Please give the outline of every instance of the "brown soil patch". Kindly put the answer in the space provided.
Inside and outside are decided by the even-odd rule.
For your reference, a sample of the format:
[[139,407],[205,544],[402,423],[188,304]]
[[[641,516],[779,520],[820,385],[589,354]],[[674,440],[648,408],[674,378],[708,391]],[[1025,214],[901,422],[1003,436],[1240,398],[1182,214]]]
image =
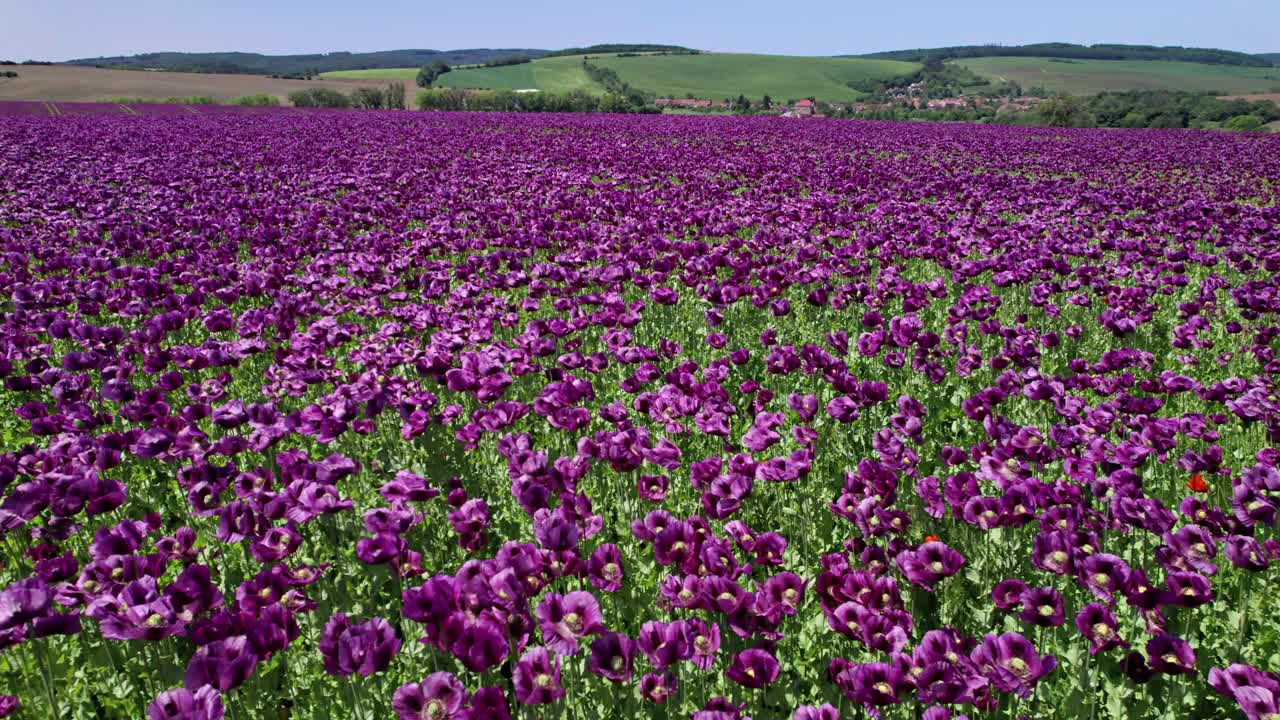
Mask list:
[[[392,80],[372,79],[325,78],[311,81],[278,79],[254,75],[158,72],[104,69],[87,67],[54,65],[50,66],[5,66],[19,74],[17,79],[0,79],[0,100],[71,102],[94,102],[109,98],[130,97],[153,99],[205,95],[222,102],[229,102],[244,95],[265,94],[276,96],[285,104],[289,92],[316,87],[328,87],[347,93],[359,87],[385,88]],[[405,81],[407,100],[416,89],[412,81]]]

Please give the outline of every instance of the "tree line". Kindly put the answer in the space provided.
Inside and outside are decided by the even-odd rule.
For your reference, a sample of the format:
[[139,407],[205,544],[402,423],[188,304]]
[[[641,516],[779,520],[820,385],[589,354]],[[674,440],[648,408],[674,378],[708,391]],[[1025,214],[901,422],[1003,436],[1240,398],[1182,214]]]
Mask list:
[[289,92],[288,99],[294,107],[316,108],[349,108],[379,110],[383,109],[396,110],[403,110],[407,108],[404,84],[397,82],[392,82],[384,89],[365,87],[358,88],[349,95],[331,88],[311,88]]
[[1113,44],[1082,45],[1067,43],[1041,43],[1037,44],[1007,46],[997,45],[975,45],[891,51],[867,54],[860,57],[920,62],[933,58],[944,60],[981,57],[1047,57],[1101,60],[1160,60],[1225,65],[1264,67],[1271,65],[1267,59],[1245,53],[1219,49]]
[[649,98],[643,93],[621,79],[614,69],[592,64],[589,57],[584,57],[582,63],[584,73],[594,82],[604,87],[608,93],[625,98],[633,105],[641,106],[649,104]]
[[125,69],[160,69],[171,71],[273,75],[285,77],[297,77],[331,71],[417,67],[437,61],[451,65],[480,64],[502,58],[517,56],[539,57],[544,50],[519,48],[477,48],[442,51],[426,49],[393,50],[364,53],[338,52],[289,55],[268,55],[238,52],[195,53],[165,52],[125,56],[103,57],[72,60],[67,64]]
[[533,58],[526,56],[510,56],[508,57],[500,58],[483,63],[481,67],[499,67],[508,66],[531,63]]
[[819,107],[836,117],[900,121],[947,121],[1038,126],[1122,128],[1209,129],[1248,131],[1258,130],[1268,123],[1280,119],[1280,107],[1271,102],[1230,99],[1204,93],[1168,91],[1122,91],[1083,97],[1061,95],[1050,98],[1036,107],[1010,111],[980,104],[942,109],[917,108],[906,102],[870,106],[861,111]]
[[651,44],[598,44],[585,47],[574,47],[545,53],[542,57],[555,57],[594,54],[638,53],[684,54],[700,54],[699,50],[673,45]]

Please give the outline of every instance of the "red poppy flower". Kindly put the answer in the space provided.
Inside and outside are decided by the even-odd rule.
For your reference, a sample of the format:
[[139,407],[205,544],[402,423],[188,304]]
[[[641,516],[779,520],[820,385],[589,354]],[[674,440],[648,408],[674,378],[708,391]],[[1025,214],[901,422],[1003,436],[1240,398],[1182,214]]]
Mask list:
[[1192,491],[1198,493],[1205,493],[1209,491],[1209,486],[1203,478],[1201,474],[1197,473],[1192,475],[1187,483],[1187,487]]
[[936,535],[931,535],[924,537],[924,542],[937,542],[941,539]]

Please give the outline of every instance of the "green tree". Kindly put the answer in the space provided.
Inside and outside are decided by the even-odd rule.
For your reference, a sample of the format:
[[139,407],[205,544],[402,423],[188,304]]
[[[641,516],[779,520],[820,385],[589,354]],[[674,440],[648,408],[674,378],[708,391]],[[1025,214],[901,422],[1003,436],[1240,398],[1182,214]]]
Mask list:
[[294,91],[288,95],[290,102],[296,107],[345,108],[350,106],[350,99],[344,94],[330,88],[310,88],[310,89]]
[[1040,120],[1047,125],[1061,127],[1086,127],[1092,124],[1092,119],[1082,105],[1079,99],[1069,95],[1062,95],[1051,99],[1041,104],[1039,110]]
[[383,92],[384,102],[387,109],[396,110],[406,110],[405,88],[403,82],[391,82]]
[[434,88],[432,89],[424,89],[419,92],[417,98],[417,105],[420,110],[455,111],[468,109],[467,92],[463,90],[454,88]]
[[1224,126],[1226,129],[1236,131],[1256,131],[1263,126],[1262,118],[1255,115],[1240,115],[1230,119]]
[[613,93],[607,93],[600,102],[598,108],[599,112],[606,113],[626,113],[630,111],[631,105],[624,96]]
[[768,110],[772,109],[773,103],[770,95],[766,94],[762,97],[761,106],[764,110]]
[[351,96],[351,104],[358,108],[375,110],[384,108],[384,96],[382,90],[375,88],[362,87],[356,89]]
[[426,88],[432,87],[435,81],[442,75],[451,71],[451,66],[438,60],[421,68],[416,78],[416,82],[419,87]]

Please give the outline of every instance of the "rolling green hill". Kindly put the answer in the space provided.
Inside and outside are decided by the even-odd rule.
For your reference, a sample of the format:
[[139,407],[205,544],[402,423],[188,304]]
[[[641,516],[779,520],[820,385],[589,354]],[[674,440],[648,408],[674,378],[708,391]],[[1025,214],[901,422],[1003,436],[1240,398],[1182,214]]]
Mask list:
[[372,79],[378,79],[382,78],[389,79],[414,80],[419,72],[420,67],[406,67],[404,68],[386,68],[332,71],[321,73],[320,77],[325,78]]
[[1273,65],[1280,66],[1280,53],[1266,53],[1258,55],[1258,56],[1269,62]]
[[911,74],[921,67],[916,63],[882,60],[742,54],[705,54],[635,57],[604,57],[591,62],[615,70],[623,81],[637,88],[663,96],[683,97],[687,94],[716,99],[744,94],[755,100],[767,94],[778,100],[812,97],[827,101],[849,101],[862,97],[863,93],[851,89],[847,83],[863,80],[889,78]]
[[[439,77],[435,83],[435,87],[446,87],[484,89],[537,89],[550,92],[566,92],[576,89],[583,89],[595,93],[604,92],[601,88],[590,81],[583,71],[581,57],[549,57],[530,63],[492,67],[475,67],[455,69]],[[327,78],[360,78],[415,79],[420,68],[414,67],[328,72],[321,76]]]
[[1230,94],[1265,92],[1280,90],[1280,70],[1275,67],[1251,67],[1180,62],[1091,60],[1069,60],[1060,58],[1010,57],[980,57],[953,61],[980,75],[1000,81],[1018,82],[1025,90],[1038,86],[1053,92],[1085,94],[1125,90],[1164,90],[1218,92]]
[[[778,101],[811,97],[833,102],[859,99],[863,94],[850,88],[848,83],[860,80],[886,78],[908,75],[920,67],[914,63],[880,60],[740,54],[704,54],[693,55],[592,56],[592,64],[614,70],[622,81],[643,92],[663,96],[720,99],[743,94],[754,100],[768,94]],[[603,87],[591,81],[582,68],[582,56],[542,58],[526,64],[500,67],[455,70],[440,77],[436,84],[444,87],[499,89],[537,89],[550,92],[566,92],[579,89],[594,93],[604,93]]]
[[603,93],[603,89],[591,81],[582,70],[582,56],[564,56],[541,59],[530,63],[497,67],[473,68],[458,70],[440,76],[436,84],[443,87],[495,89],[536,89],[548,92],[562,93],[580,89],[595,93]]

